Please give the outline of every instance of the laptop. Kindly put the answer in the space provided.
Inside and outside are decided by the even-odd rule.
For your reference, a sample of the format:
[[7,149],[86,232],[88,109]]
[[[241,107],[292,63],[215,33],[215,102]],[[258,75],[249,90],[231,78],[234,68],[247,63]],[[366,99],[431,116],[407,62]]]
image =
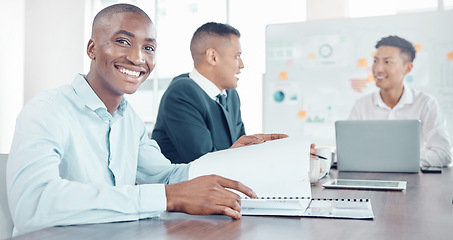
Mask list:
[[337,154],[337,170],[342,171],[384,172],[418,172],[420,168],[420,120],[344,120],[335,122]]

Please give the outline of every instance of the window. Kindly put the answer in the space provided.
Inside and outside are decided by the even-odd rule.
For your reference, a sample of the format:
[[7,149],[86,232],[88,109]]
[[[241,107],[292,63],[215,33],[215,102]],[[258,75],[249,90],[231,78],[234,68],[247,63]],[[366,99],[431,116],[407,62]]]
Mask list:
[[453,10],[453,0],[445,0],[443,1],[444,5],[443,7],[444,9],[445,10]]
[[[430,11],[436,11],[438,8],[438,0],[369,0],[365,1],[361,0],[349,0],[349,17],[353,18],[360,17],[365,17],[397,14]],[[451,0],[444,0],[447,1],[453,1]]]

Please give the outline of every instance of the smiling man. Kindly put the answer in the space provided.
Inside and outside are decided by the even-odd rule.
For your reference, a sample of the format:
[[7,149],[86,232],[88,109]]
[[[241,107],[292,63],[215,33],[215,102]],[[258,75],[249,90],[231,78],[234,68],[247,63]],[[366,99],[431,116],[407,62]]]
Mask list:
[[246,136],[241,116],[240,101],[236,88],[240,73],[244,66],[241,57],[242,51],[239,39],[240,35],[239,31],[230,25],[220,23],[210,22],[198,28],[192,37],[190,48],[194,64],[192,72],[175,77],[162,97],[155,126],[151,137],[156,140],[160,146],[164,155],[174,163],[188,163],[209,152],[253,144],[261,143],[265,141],[287,137],[285,134],[259,134]]
[[433,166],[440,167],[449,165],[451,161],[450,142],[446,127],[446,121],[441,113],[437,102],[432,96],[417,90],[409,88],[404,82],[405,76],[411,72],[416,53],[415,49],[411,43],[404,39],[397,36],[390,36],[381,39],[376,46],[377,49],[372,68],[373,74],[376,82],[376,86],[381,89],[377,92],[363,97],[357,100],[350,114],[349,119],[354,120],[409,119],[416,119],[421,121],[421,166]]
[[72,84],[44,92],[27,103],[17,118],[16,129],[7,167],[7,189],[10,208],[15,227],[14,235],[53,226],[135,220],[157,216],[164,211],[177,211],[192,214],[223,214],[237,219],[240,218],[240,196],[225,188],[235,189],[253,198],[257,195],[250,189],[239,182],[213,175],[200,177],[186,182],[190,165],[174,165],[162,155],[156,142],[148,138],[145,124],[128,104],[124,97],[125,93],[132,94],[147,78],[155,66],[156,34],[154,26],[147,14],[135,6],[126,4],[116,4],[108,7],[99,12],[94,19],[91,38],[88,43],[87,53],[92,61],[88,75],[78,74]]

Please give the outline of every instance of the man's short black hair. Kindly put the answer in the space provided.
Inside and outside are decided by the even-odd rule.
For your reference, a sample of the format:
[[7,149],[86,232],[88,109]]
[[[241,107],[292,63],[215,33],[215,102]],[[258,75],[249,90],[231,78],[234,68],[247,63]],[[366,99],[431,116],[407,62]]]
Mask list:
[[199,27],[194,34],[194,37],[201,33],[212,34],[224,37],[228,37],[232,34],[237,36],[240,37],[240,32],[235,28],[230,25],[221,23],[212,22],[208,22]]
[[207,22],[197,29],[193,35],[190,45],[190,50],[195,64],[201,60],[207,48],[215,47],[219,47],[223,44],[219,44],[217,40],[226,40],[230,41],[231,36],[235,36],[240,37],[240,32],[235,28],[230,25],[221,23],[211,22]]
[[130,13],[136,13],[142,15],[146,17],[151,21],[150,17],[140,8],[134,5],[121,3],[117,4],[111,5],[101,10],[95,17],[93,21],[93,27],[97,22],[102,21],[109,21],[113,14],[129,12]]
[[407,55],[410,62],[414,62],[412,61],[414,60],[416,55],[416,51],[412,43],[411,43],[405,39],[401,38],[397,36],[390,36],[383,38],[379,41],[377,43],[375,47],[376,49],[380,47],[381,46],[391,46],[396,47],[400,49],[401,53]]

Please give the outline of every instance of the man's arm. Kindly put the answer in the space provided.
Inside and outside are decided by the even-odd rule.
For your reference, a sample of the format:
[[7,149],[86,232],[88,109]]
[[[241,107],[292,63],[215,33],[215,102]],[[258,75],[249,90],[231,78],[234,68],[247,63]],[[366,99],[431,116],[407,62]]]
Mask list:
[[449,165],[452,161],[450,140],[448,134],[446,126],[446,121],[441,112],[436,100],[433,98],[428,100],[427,104],[423,107],[425,108],[422,114],[422,140],[424,143],[425,148],[421,149],[421,166],[433,166],[444,167]]

